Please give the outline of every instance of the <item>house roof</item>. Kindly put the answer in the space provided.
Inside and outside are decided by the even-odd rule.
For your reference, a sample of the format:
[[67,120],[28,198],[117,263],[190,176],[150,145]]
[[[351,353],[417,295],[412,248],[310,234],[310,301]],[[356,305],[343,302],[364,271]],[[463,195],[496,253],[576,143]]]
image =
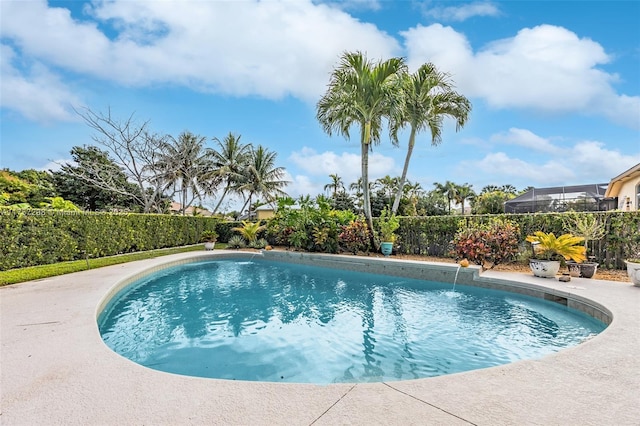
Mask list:
[[614,197],[618,195],[621,186],[627,181],[633,178],[640,176],[640,163],[639,163],[617,176],[612,179],[609,184],[606,192],[604,197]]
[[[211,216],[212,214],[211,212],[205,209],[200,208],[192,206],[190,206],[186,208],[185,213],[187,215],[193,215],[194,211],[198,214],[204,216]],[[170,211],[175,212],[180,212],[182,207],[181,203],[175,202],[171,202],[170,209]]]

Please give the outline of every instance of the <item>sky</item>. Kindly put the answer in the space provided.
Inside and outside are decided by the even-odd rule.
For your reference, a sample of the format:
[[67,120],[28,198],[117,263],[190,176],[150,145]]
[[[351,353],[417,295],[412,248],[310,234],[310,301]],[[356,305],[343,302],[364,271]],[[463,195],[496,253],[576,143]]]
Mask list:
[[[0,168],[47,170],[69,160],[72,146],[92,144],[93,132],[74,111],[84,107],[122,119],[148,120],[151,131],[176,137],[185,130],[208,138],[210,148],[230,132],[240,136],[242,141],[277,151],[277,165],[286,168],[287,192],[291,197],[322,194],[331,174],[338,174],[347,186],[360,177],[359,130],[352,129],[352,140],[325,134],[316,119],[316,106],[343,51],[362,51],[373,61],[403,56],[411,72],[427,61],[449,74],[456,91],[470,99],[473,108],[467,123],[458,133],[452,120],[444,120],[442,143],[433,147],[428,131],[418,135],[407,179],[431,191],[435,182],[469,183],[477,192],[487,185],[512,185],[519,188],[608,182],[640,161],[640,1],[385,1],[375,0],[317,1],[299,0],[175,1],[98,0],[90,1],[0,0]],[[385,133],[370,155],[370,179],[401,175],[408,138],[408,131],[401,134],[399,147],[393,147]]]

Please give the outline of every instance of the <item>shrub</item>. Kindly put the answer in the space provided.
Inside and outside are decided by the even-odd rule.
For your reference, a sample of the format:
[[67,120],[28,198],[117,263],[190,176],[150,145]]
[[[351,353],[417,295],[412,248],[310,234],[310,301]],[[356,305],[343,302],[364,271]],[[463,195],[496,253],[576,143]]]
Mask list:
[[353,221],[349,224],[342,227],[342,231],[339,236],[340,246],[345,250],[354,254],[356,254],[360,251],[368,252],[370,248],[369,242],[370,240],[370,231],[364,219],[360,219]]
[[244,238],[238,235],[236,235],[232,237],[228,240],[227,247],[231,249],[235,249],[244,248],[246,245]]
[[382,242],[395,242],[396,238],[395,232],[399,227],[399,220],[396,215],[389,212],[386,207],[382,212],[377,222],[380,230],[380,237]]
[[519,229],[518,225],[510,221],[502,219],[495,219],[486,224],[475,224],[468,226],[463,222],[454,239],[455,252],[457,257],[465,258],[487,270],[487,265],[491,264],[490,269],[497,265],[514,259],[518,252],[519,234]]
[[268,241],[264,238],[259,238],[261,239],[256,240],[253,246],[253,248],[259,249],[263,249],[268,245]]

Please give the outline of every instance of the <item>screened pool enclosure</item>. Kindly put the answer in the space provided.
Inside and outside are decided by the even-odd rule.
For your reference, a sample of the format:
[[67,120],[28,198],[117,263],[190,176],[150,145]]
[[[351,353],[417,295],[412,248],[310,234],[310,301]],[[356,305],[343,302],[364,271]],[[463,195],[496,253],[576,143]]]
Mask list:
[[616,208],[616,198],[604,198],[608,183],[595,184],[541,188],[534,188],[519,196],[505,203],[505,213],[561,212],[568,211],[598,211],[611,210]]

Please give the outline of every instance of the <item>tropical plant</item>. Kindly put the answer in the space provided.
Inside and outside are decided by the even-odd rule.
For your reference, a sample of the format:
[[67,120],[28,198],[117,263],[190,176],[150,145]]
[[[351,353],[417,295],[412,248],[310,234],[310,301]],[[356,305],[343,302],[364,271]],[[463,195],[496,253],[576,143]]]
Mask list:
[[499,214],[504,213],[504,206],[505,202],[515,197],[515,195],[499,190],[484,191],[485,187],[481,193],[473,198],[471,202],[473,214]]
[[177,139],[170,137],[163,141],[160,157],[153,166],[159,173],[159,178],[163,181],[165,190],[170,188],[174,190],[169,194],[178,194],[180,198],[180,210],[183,215],[196,199],[201,199],[203,195],[212,195],[217,184],[213,173],[212,150],[205,148],[206,137],[192,134],[191,132],[186,131],[181,133]]
[[267,247],[268,243],[268,241],[264,238],[260,238],[259,240],[258,238],[254,244],[253,248],[260,249]]
[[396,236],[395,232],[399,227],[399,220],[396,215],[391,213],[386,207],[381,213],[378,222],[380,233],[380,238],[382,242],[395,242],[397,236]]
[[586,259],[585,252],[585,247],[581,244],[585,238],[572,235],[568,233],[557,237],[552,233],[546,233],[541,231],[537,231],[532,235],[527,236],[526,241],[532,243],[534,258],[541,260],[559,260],[562,262],[565,260],[573,260],[579,263]]
[[435,146],[441,143],[443,121],[446,116],[456,121],[456,131],[460,130],[466,123],[472,107],[468,99],[453,90],[453,85],[448,74],[440,72],[432,63],[423,64],[413,75],[405,74],[403,80],[403,108],[395,110],[400,114],[392,116],[391,127],[394,133],[406,125],[410,125],[410,133],[403,171],[397,186],[396,194],[392,209],[393,214],[397,212],[415,143],[416,134],[428,128],[431,134],[431,144]]
[[348,224],[342,226],[342,231],[339,235],[339,242],[342,248],[349,252],[356,254],[360,251],[368,252],[370,248],[370,244],[369,243],[371,239],[370,233],[370,229],[363,219],[357,219]]
[[241,136],[230,133],[221,141],[216,138],[212,139],[218,144],[218,149],[213,150],[213,161],[215,174],[224,182],[224,189],[216,205],[213,210],[213,214],[217,212],[228,193],[237,187],[242,175],[242,171],[246,168],[249,157],[251,146],[249,145],[240,143]]
[[465,215],[465,200],[471,200],[475,197],[475,193],[473,190],[471,184],[466,183],[458,186],[454,200],[461,205],[461,214]]
[[[363,193],[363,209],[368,228],[373,231],[373,223],[369,187],[369,153],[374,145],[379,144],[383,118],[398,115],[397,109],[401,107],[402,99],[402,74],[406,72],[406,66],[402,58],[394,58],[376,63],[368,60],[362,52],[347,52],[342,55],[339,65],[332,73],[327,91],[317,103],[317,118],[325,132],[330,136],[335,132],[339,133],[350,139],[350,127],[355,124],[360,128],[361,162],[361,173]],[[397,134],[390,134],[392,142],[397,143]],[[372,242],[376,245],[372,232],[371,234]]]
[[324,191],[332,191],[332,196],[334,200],[337,198],[337,194],[345,189],[341,177],[336,174],[330,174],[329,176],[331,179],[331,183],[324,185]]
[[251,204],[253,195],[262,196],[269,203],[275,202],[278,197],[282,197],[287,195],[282,189],[289,183],[283,179],[286,169],[275,165],[277,153],[269,150],[260,145],[256,148],[251,147],[247,166],[238,180],[235,190],[246,195],[246,201],[241,210],[242,212],[248,206],[248,211],[251,212],[252,205]]
[[584,238],[585,253],[588,252],[588,242],[590,241],[602,239],[606,233],[604,225],[595,214],[577,214],[573,213],[563,217],[563,223],[569,232],[577,236]]
[[247,245],[246,244],[245,240],[239,235],[234,235],[229,239],[227,244],[227,248],[232,249],[236,249],[243,248]]
[[451,205],[457,196],[458,189],[458,185],[450,181],[447,181],[443,184],[436,182],[434,184],[436,192],[446,197],[448,201],[448,213],[451,214]]
[[261,224],[260,222],[242,221],[242,227],[233,227],[232,230],[240,233],[247,241],[249,246],[252,247],[254,246],[258,235],[262,230],[266,229],[266,226]]
[[201,233],[200,240],[202,242],[216,242],[218,238],[218,234],[215,231],[211,230],[206,230]]
[[504,219],[493,219],[487,224],[483,224],[475,223],[469,224],[465,221],[460,222],[458,230],[454,238],[455,252],[458,258],[466,259],[486,269],[489,264],[491,269],[498,265],[512,260],[517,256],[519,249],[518,245],[519,241],[519,226],[514,222]]

